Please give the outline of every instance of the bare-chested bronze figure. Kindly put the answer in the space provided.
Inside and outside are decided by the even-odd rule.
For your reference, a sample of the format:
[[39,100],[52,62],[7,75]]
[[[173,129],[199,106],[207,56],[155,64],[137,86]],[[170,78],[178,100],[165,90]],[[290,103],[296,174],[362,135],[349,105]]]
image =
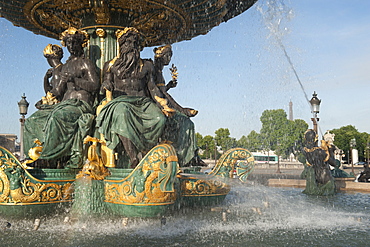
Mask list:
[[108,147],[114,150],[121,141],[126,153],[130,159],[131,167],[135,167],[139,162],[138,152],[144,153],[148,151],[158,143],[159,138],[162,134],[164,126],[166,120],[166,116],[170,116],[174,111],[167,106],[167,101],[154,82],[153,74],[154,72],[153,62],[140,58],[140,33],[134,28],[126,28],[117,33],[119,45],[119,55],[115,58],[104,65],[104,70],[103,83],[101,89],[103,91],[107,90],[112,92],[113,100],[103,107],[97,118],[97,127],[99,132],[104,135]]

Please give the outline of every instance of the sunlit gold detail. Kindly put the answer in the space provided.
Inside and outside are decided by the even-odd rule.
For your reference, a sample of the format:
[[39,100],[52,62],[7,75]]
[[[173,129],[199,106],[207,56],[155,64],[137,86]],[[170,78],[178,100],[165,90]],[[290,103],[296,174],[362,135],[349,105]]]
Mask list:
[[326,156],[324,160],[324,162],[327,162],[328,161],[330,157],[329,148],[330,145],[329,142],[325,141],[326,140],[321,140],[321,147],[324,151],[325,149],[326,155]]
[[[254,169],[254,159],[252,154],[248,150],[240,148],[235,148],[227,151],[221,156],[216,165],[209,174],[209,175],[213,176],[217,176],[227,178],[232,178],[234,175],[234,170],[236,170],[237,174],[242,182],[245,182],[248,176]],[[237,162],[240,161],[246,161],[247,165],[245,162]]]
[[188,111],[192,114],[190,115],[194,116],[197,115],[198,111],[198,110],[197,110],[192,109]]
[[[327,162],[328,161],[330,157],[329,148],[330,145],[328,141],[322,140],[321,141],[321,145],[320,147],[316,147],[310,148],[304,147],[305,152],[309,153],[312,152],[313,152],[319,149],[324,150],[326,154],[326,156],[324,160],[324,162]],[[312,165],[307,162],[310,166]],[[316,138],[315,141],[316,143]]]
[[155,100],[163,107],[162,111],[166,116],[170,116],[174,114],[177,111],[171,108],[166,104],[168,103],[167,99],[162,98],[157,96],[154,96]]
[[0,203],[28,203],[32,204],[51,203],[71,201],[72,197],[72,182],[67,182],[63,184],[57,184],[55,180],[51,180],[39,182],[39,180],[31,178],[28,172],[23,169],[16,161],[14,157],[10,157],[7,153],[0,151]]
[[106,31],[102,28],[97,28],[99,29],[95,29],[97,30],[95,31],[97,35],[101,38],[104,38],[106,35]]
[[113,59],[109,61],[108,67],[106,71],[106,72],[110,72],[111,67],[113,66],[115,62],[119,57],[119,55],[113,58]]
[[28,153],[28,155],[32,160],[33,161],[29,162],[30,163],[38,159],[41,155],[43,149],[42,144],[40,141],[41,140],[36,139],[34,142],[37,146],[33,148],[30,149]]
[[168,163],[169,162],[178,162],[178,157],[176,156],[170,156],[166,158],[166,162]]
[[97,151],[97,144],[100,143],[105,142],[104,140],[100,140],[96,138],[88,136],[84,139],[84,144],[87,144],[88,142],[92,142],[88,150],[88,160],[80,172],[76,175],[76,179],[83,177],[87,177],[94,180],[102,180],[107,176],[111,174],[109,172],[104,165],[103,160],[98,156]]
[[173,63],[171,68],[170,68],[172,80],[176,80],[175,81],[178,79],[178,75],[177,68]]
[[[52,55],[56,55],[52,48],[54,46],[51,44],[49,44],[44,48],[43,53],[45,55],[49,54]],[[60,48],[60,49],[62,48],[58,45],[54,45]]]
[[203,179],[199,178],[185,177],[180,175],[177,176],[180,178],[181,194],[183,196],[215,196],[224,195],[228,194],[231,188],[228,184],[222,181],[220,181],[214,178],[205,178]]
[[42,104],[47,105],[53,105],[59,103],[59,101],[51,92],[47,92],[46,96],[44,96],[41,98]]
[[3,170],[3,163],[4,162],[0,161],[1,166],[0,171],[0,202],[8,202],[10,198],[9,199],[10,191],[10,184],[9,180],[7,176]]
[[247,159],[247,161],[248,163],[254,161],[255,161],[254,156],[250,157]]
[[[178,170],[178,165],[176,156],[173,148],[166,144],[164,144],[156,147],[145,156],[138,165],[128,177],[120,181],[110,180],[105,180],[105,190],[106,202],[118,204],[137,205],[165,205],[174,203],[176,199],[176,195],[173,186],[173,180]],[[171,190],[166,189],[167,185],[171,185]]]
[[167,51],[172,49],[172,46],[170,45],[164,45],[166,46],[157,47],[159,48],[155,49],[155,57],[158,57],[156,58],[163,56],[163,54]]
[[[117,158],[116,153],[111,149],[107,147],[105,139],[103,134],[100,133],[100,138],[99,143],[101,144],[100,149],[101,147],[101,158],[104,165],[104,166],[109,167],[115,167],[115,161]],[[97,108],[96,113],[98,115],[106,104],[112,100],[112,92],[108,90],[106,90],[106,97]]]
[[138,34],[140,34],[140,33],[136,28],[132,27],[126,27],[122,30],[117,30],[116,33],[117,40],[121,38],[121,36],[125,34],[130,31],[134,32]]
[[304,147],[304,150],[307,152],[312,152],[318,149],[322,149],[320,147],[316,147],[310,148]]
[[59,38],[60,38],[62,46],[64,46],[65,48],[66,45],[64,41],[64,40],[67,36],[77,34],[75,33],[80,33],[84,35],[84,39],[82,45],[82,47],[86,47],[88,43],[89,39],[89,36],[87,32],[83,30],[80,30],[74,27],[70,27],[61,33]]

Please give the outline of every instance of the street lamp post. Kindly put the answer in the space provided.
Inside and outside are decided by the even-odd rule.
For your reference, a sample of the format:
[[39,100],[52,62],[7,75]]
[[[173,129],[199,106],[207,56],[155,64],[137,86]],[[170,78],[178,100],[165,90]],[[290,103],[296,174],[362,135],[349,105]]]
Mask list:
[[280,156],[279,158],[280,150],[280,144],[281,143],[277,142],[277,152],[278,150],[277,159],[278,157],[277,169],[276,173],[281,173],[280,166]]
[[22,97],[22,99],[18,102],[19,112],[21,116],[20,121],[21,125],[20,134],[20,160],[23,160],[24,158],[24,148],[23,137],[24,131],[25,115],[27,114],[29,103],[27,102],[25,94],[23,94]]
[[313,118],[310,119],[313,121],[313,128],[317,135],[318,135],[318,131],[317,122],[319,121],[319,117],[318,119],[317,115],[319,112],[321,100],[317,98],[317,95],[315,91],[314,90],[313,96],[309,102],[310,102],[311,106],[311,111],[313,114]]
[[366,146],[367,154],[366,152],[367,158],[367,165],[369,165],[369,154],[370,144],[368,141],[367,144],[367,148]]
[[214,141],[215,146],[214,151],[214,158],[215,166],[217,163],[216,153],[217,151],[217,143],[215,139]]

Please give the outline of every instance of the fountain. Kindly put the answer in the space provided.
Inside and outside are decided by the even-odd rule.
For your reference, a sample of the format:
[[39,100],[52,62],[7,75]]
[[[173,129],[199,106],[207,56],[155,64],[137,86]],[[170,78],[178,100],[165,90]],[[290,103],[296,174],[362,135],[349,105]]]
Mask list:
[[[306,246],[319,245],[358,245],[367,243],[369,216],[369,199],[368,195],[341,194],[331,197],[307,196],[297,189],[270,188],[256,184],[233,181],[222,188],[224,180],[213,179],[217,176],[228,177],[235,165],[238,174],[244,181],[251,170],[253,159],[245,150],[231,150],[223,157],[207,179],[201,174],[190,168],[174,177],[178,172],[177,167],[176,150],[166,142],[149,151],[135,169],[115,167],[107,167],[110,174],[106,178],[102,160],[107,163],[112,157],[107,152],[105,157],[99,156],[96,148],[105,142],[98,138],[92,137],[84,140],[90,144],[88,151],[88,164],[81,169],[65,169],[53,168],[27,169],[32,163],[22,163],[4,149],[1,150],[1,163],[4,168],[0,173],[2,181],[1,207],[2,245],[37,245],[78,246],[89,246],[93,245],[106,246],[175,246],[192,245],[243,246],[248,245],[275,246],[298,245]],[[204,17],[205,25],[188,23],[187,21],[196,19],[196,15],[186,16],[177,6],[151,1],[139,1],[139,3],[148,2],[158,10],[168,11],[152,13],[143,7],[143,16],[135,16],[135,10],[140,7],[124,8],[112,7],[105,1],[73,1],[20,1],[9,3],[0,1],[1,15],[10,19],[15,15],[14,24],[22,26],[36,33],[55,38],[72,23],[78,27],[86,30],[90,37],[90,48],[86,51],[98,68],[103,69],[104,62],[115,58],[117,45],[114,37],[115,29],[122,26],[115,23],[108,25],[109,20],[124,20],[128,15],[130,23],[124,26],[135,26],[149,38],[143,44],[149,46],[175,42],[206,33],[211,27],[246,10],[255,1],[214,1],[210,13],[223,18]],[[104,186],[110,191],[108,199],[112,201],[124,197],[132,199],[132,194],[126,193],[141,184],[140,177],[136,174],[144,172],[153,176],[152,184],[157,185],[158,198],[146,197],[150,199],[160,199],[167,196],[172,204],[165,203],[154,209],[141,211],[122,208],[120,203],[110,205],[96,201],[93,197],[101,199],[100,190],[83,191]],[[26,206],[29,211],[19,216],[36,216],[35,210],[50,210],[52,217],[38,218],[33,222],[27,219],[14,220],[4,216],[8,214],[19,214],[18,210],[19,206]],[[36,191],[38,196],[35,207],[27,207],[26,195],[18,190],[26,181],[28,192]],[[129,212],[127,216],[151,216],[166,213],[166,219],[156,220],[141,218],[128,218],[122,211]],[[72,184],[76,184],[76,174],[78,203],[72,205]],[[105,207],[111,207],[112,214],[94,218],[87,217],[93,213],[97,215],[105,212]],[[223,201],[216,207],[204,206],[213,196],[216,201]],[[69,213],[76,206],[82,215],[76,218]],[[147,21],[150,16],[158,16],[159,20],[150,26]],[[67,15],[72,13],[87,18],[81,23],[77,19]],[[186,2],[185,8],[197,7],[200,11],[202,7],[192,2]],[[205,194],[204,188],[211,188],[219,193]],[[19,9],[30,15],[26,17],[20,14],[13,15]],[[155,183],[156,180],[167,179],[174,183]],[[169,14],[175,19],[175,23],[166,22]],[[163,32],[162,26],[169,24],[168,32]],[[245,163],[235,163],[235,159],[246,159]],[[189,208],[182,205],[203,205]],[[180,201],[174,200],[174,190]],[[97,204],[82,204],[91,200]],[[152,164],[156,164],[155,169],[148,169]],[[106,25],[106,34],[100,30]],[[90,4],[89,8],[82,8],[85,4]],[[57,3],[62,5],[64,9],[59,9]],[[165,211],[169,207],[173,207],[172,211]],[[242,155],[233,156],[242,151]],[[53,200],[59,201],[54,206]],[[113,1],[120,4],[124,1]],[[222,185],[220,188],[211,185]],[[106,10],[113,9],[113,13]]]
[[[213,27],[243,12],[253,5],[255,1],[155,2],[145,1],[34,1],[0,2],[1,16],[18,25],[38,34],[53,38],[59,38],[70,54],[66,62],[62,63],[63,52],[59,46],[50,44],[44,48],[44,56],[52,67],[45,75],[44,84],[45,95],[35,106],[39,109],[25,121],[25,133],[24,137],[26,160],[20,161],[6,149],[1,148],[1,179],[3,184],[0,202],[0,209],[4,215],[34,217],[48,213],[56,213],[61,206],[69,210],[71,204],[71,215],[91,216],[106,213],[128,217],[156,217],[167,213],[170,208],[179,205],[205,205],[222,202],[231,189],[225,178],[232,177],[235,169],[240,180],[245,182],[254,165],[253,155],[246,149],[233,149],[225,152],[209,175],[201,174],[196,150],[194,126],[189,118],[197,114],[196,110],[179,106],[166,90],[176,84],[176,67],[171,68],[173,75],[172,86],[168,87],[163,80],[162,71],[164,65],[169,65],[165,54],[169,54],[168,45],[155,48],[155,61],[140,58],[141,48],[187,40],[207,32]],[[170,132],[179,132],[176,138]]]

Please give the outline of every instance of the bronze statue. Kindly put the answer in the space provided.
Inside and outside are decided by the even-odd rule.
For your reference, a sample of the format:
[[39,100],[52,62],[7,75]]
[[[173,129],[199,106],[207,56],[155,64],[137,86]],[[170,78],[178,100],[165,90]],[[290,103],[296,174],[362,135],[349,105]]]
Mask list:
[[[25,138],[29,144],[36,138],[41,141],[43,148],[39,159],[48,161],[50,167],[54,167],[58,164],[68,161],[67,166],[71,168],[77,168],[82,166],[84,161],[85,152],[83,148],[83,140],[92,130],[92,125],[94,118],[94,113],[93,104],[99,89],[99,82],[95,66],[91,60],[84,58],[83,47],[87,44],[88,38],[87,33],[73,28],[69,28],[61,34],[62,45],[67,47],[70,56],[64,65],[62,65],[57,77],[52,79],[54,83],[52,91],[57,92],[58,97],[62,98],[61,102],[48,107],[46,112],[40,110],[25,121]],[[42,113],[43,117],[37,119],[38,115]],[[42,130],[35,133],[35,129]],[[28,145],[29,149],[32,146]]]
[[[164,66],[169,65],[172,55],[172,49],[171,45],[166,45],[154,49],[155,56],[154,57],[155,78],[155,82],[165,96],[169,103],[169,106],[189,117],[194,117],[199,111],[189,108],[184,108],[175,101],[172,97],[167,91],[171,88],[177,87],[177,72],[175,77],[167,84],[166,84],[162,73]],[[174,71],[176,69],[173,65],[170,71]]]
[[53,105],[57,104],[63,97],[65,94],[56,88],[60,88],[60,86],[56,85],[60,83],[61,76],[60,72],[63,65],[61,61],[63,57],[63,51],[61,47],[57,45],[48,44],[43,51],[44,56],[51,67],[45,74],[43,86],[44,86],[45,96],[43,96],[41,100],[36,103],[35,107],[40,110],[32,114],[27,120],[25,125],[24,148],[27,156],[33,160],[37,157],[26,153],[33,147],[41,142],[37,141],[40,137],[40,133],[42,133],[46,120],[48,116],[51,112],[54,106]]
[[176,110],[176,112],[171,118],[167,120],[162,139],[170,141],[175,148],[180,166],[201,165],[205,165],[198,156],[195,135],[195,130],[194,123],[189,119],[194,116],[199,112],[190,108],[184,108],[177,103],[167,91],[171,88],[177,87],[177,69],[173,64],[171,70],[173,76],[172,80],[165,84],[165,80],[162,72],[164,67],[170,63],[172,56],[172,48],[170,44],[153,49],[154,53],[155,83],[169,102],[169,106]]
[[307,194],[318,195],[330,195],[335,194],[335,184],[329,166],[329,162],[333,164],[335,160],[334,157],[331,157],[331,153],[327,142],[323,140],[321,148],[317,146],[316,135],[315,131],[311,129],[306,131],[305,136],[306,145],[303,150],[303,154],[306,156],[307,166],[305,170],[304,178],[306,178],[306,188],[303,192]]
[[68,51],[70,52],[70,56],[62,68],[61,72],[62,76],[60,86],[62,87],[66,87],[66,91],[62,100],[77,99],[85,101],[90,105],[93,105],[96,94],[99,88],[99,81],[97,75],[96,67],[91,60],[85,58],[84,56],[83,47],[87,46],[88,38],[87,33],[73,28],[70,28],[61,34],[62,45],[67,47]]
[[113,150],[117,148],[118,144],[122,142],[125,153],[129,158],[131,163],[131,167],[135,167],[139,162],[138,152],[145,153],[155,146],[158,142],[163,130],[166,120],[166,116],[171,116],[175,111],[167,106],[167,101],[154,82],[153,74],[154,68],[152,62],[140,58],[140,43],[139,45],[140,34],[136,29],[131,27],[118,32],[117,37],[119,44],[119,55],[104,65],[103,72],[103,82],[101,87],[101,91],[111,91],[114,99],[105,105],[97,117],[96,124],[99,133],[103,134],[109,148]]
[[60,89],[59,85],[56,84],[60,82],[60,76],[61,69],[63,64],[62,64],[61,60],[63,57],[63,52],[62,48],[58,45],[54,45],[50,44],[45,47],[44,52],[44,56],[51,67],[46,73],[44,77],[44,90],[47,97],[47,93],[51,93],[58,101],[61,101],[63,97],[64,92],[61,92]]
[[370,168],[369,163],[365,163],[364,166],[364,170],[357,176],[356,181],[359,182],[366,182],[366,183],[370,182]]

